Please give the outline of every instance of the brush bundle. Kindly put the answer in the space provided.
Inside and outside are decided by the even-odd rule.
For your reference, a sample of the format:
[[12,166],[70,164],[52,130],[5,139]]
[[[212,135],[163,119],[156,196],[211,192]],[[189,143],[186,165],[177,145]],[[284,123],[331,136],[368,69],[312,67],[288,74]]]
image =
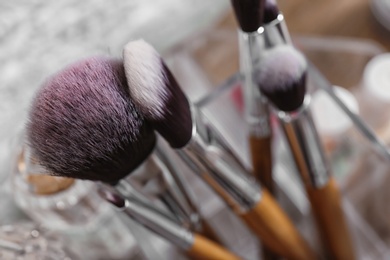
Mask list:
[[[43,173],[53,175],[57,178],[70,178],[71,183],[60,190],[50,186],[58,193],[72,186],[75,178],[96,182],[99,196],[118,210],[120,214],[144,227],[170,247],[175,248],[175,257],[183,256],[195,259],[335,259],[339,260],[359,259],[363,243],[355,237],[363,236],[364,230],[355,231],[356,218],[350,223],[354,211],[349,202],[344,201],[336,179],[333,165],[328,162],[328,147],[324,147],[312,109],[315,99],[311,97],[317,88],[327,93],[361,130],[364,136],[374,142],[378,151],[388,157],[387,151],[377,137],[334,91],[292,42],[283,17],[275,1],[231,0],[239,26],[238,35],[239,42],[240,72],[223,86],[203,98],[195,100],[189,95],[188,82],[181,80],[169,62],[161,56],[153,46],[142,40],[131,41],[124,46],[122,59],[105,56],[90,57],[73,63],[49,77],[36,94],[31,106],[26,131],[27,144],[31,153],[27,161],[32,160],[41,167]],[[153,240],[133,232],[144,251],[153,250]],[[42,182],[38,179],[36,186],[41,187]]]

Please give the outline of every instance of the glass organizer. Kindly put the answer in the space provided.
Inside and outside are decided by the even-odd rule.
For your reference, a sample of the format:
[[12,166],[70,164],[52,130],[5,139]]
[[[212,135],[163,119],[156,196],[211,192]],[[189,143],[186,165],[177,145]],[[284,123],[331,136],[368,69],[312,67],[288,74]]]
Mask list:
[[[186,93],[200,109],[204,123],[208,127],[212,141],[219,143],[220,136],[226,141],[229,150],[239,158],[244,165],[250,169],[250,159],[248,153],[247,135],[248,131],[244,120],[240,76],[236,73],[238,69],[237,44],[237,32],[233,30],[223,30],[209,33],[204,37],[196,36],[167,54],[167,61]],[[323,143],[328,144],[326,151],[343,196],[343,204],[358,259],[387,259],[390,255],[390,223],[387,213],[390,209],[387,198],[390,167],[390,161],[377,150],[372,142],[362,134],[362,129],[351,120],[347,129],[336,136],[321,136]],[[350,121],[350,117],[341,110],[336,102],[320,87],[331,83],[347,89],[350,95],[358,104],[357,112],[366,124],[380,139],[390,135],[382,129],[378,129],[366,119],[376,115],[367,113],[366,103],[361,94],[364,83],[362,79],[366,65],[372,58],[384,52],[382,47],[372,42],[345,38],[293,37],[294,45],[305,54],[311,63],[309,71],[309,93],[326,95],[337,109]],[[316,249],[320,250],[314,225],[310,211],[310,207],[289,151],[286,147],[283,135],[279,129],[276,118],[272,118],[274,133],[273,145],[274,159],[274,180],[278,188],[278,200],[304,236]],[[226,221],[219,227],[227,241],[227,246],[235,245],[234,251],[246,259],[258,259],[259,249],[254,239],[243,226],[235,225]],[[208,208],[217,208],[210,203],[203,207],[206,212]],[[239,241],[252,241],[252,247],[247,243]],[[211,221],[219,214],[210,215]],[[214,129],[221,135],[212,135]],[[205,205],[200,200],[199,205]],[[223,203],[219,208],[224,209]]]

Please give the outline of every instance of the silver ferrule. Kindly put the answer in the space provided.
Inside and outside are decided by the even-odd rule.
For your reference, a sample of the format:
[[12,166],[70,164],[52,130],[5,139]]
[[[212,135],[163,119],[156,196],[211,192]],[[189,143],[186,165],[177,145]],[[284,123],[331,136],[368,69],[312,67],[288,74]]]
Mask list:
[[168,212],[167,209],[160,207],[156,206],[151,200],[151,199],[141,192],[133,187],[130,183],[125,180],[121,180],[112,188],[124,198],[132,201],[136,201],[137,203],[141,204],[145,207],[147,207],[158,214],[165,216],[167,218],[171,219],[171,221],[175,221],[179,224],[180,224],[178,220],[172,213],[173,212]]
[[305,185],[314,188],[320,188],[329,182],[330,172],[329,165],[327,162],[326,157],[309,109],[310,100],[310,96],[307,95],[302,106],[298,111],[292,112],[278,112],[278,116],[280,120],[289,144],[298,169]]
[[159,211],[161,212],[165,211],[165,214],[170,214],[177,219],[177,222],[186,227],[195,230],[200,228],[200,218],[194,207],[192,207],[182,183],[178,183],[178,181],[183,181],[176,176],[178,174],[172,166],[168,167],[169,160],[164,155],[161,151],[155,150],[142,165],[136,169],[127,177],[119,182],[116,186],[117,190],[125,197],[130,196],[134,197],[145,205],[149,204],[156,208],[156,206],[151,199],[156,198],[164,205],[164,208],[159,207]]
[[163,178],[167,188],[165,192],[161,194],[160,198],[172,212],[179,220],[182,225],[193,230],[200,230],[201,228],[200,217],[195,206],[190,198],[188,193],[189,189],[186,185],[180,173],[178,173],[176,168],[170,160],[165,156],[163,150],[162,152],[159,147],[155,149],[154,158],[155,162],[161,171],[161,177]]
[[186,229],[180,226],[174,221],[162,214],[143,204],[136,200],[131,199],[126,199],[120,194],[116,193],[116,190],[104,184],[101,187],[111,193],[116,194],[116,197],[124,200],[124,204],[120,209],[117,205],[117,208],[140,224],[148,229],[164,238],[183,249],[187,250],[191,248],[194,242],[194,238],[192,233]]
[[266,99],[259,90],[259,88],[255,82],[253,75],[257,65],[259,63],[263,49],[263,39],[262,35],[256,32],[250,33],[239,31],[239,45],[240,67],[241,78],[244,100],[245,118],[249,128],[250,134],[260,137],[266,137],[271,135],[271,130],[269,122],[269,112],[268,103]]
[[192,139],[186,146],[181,149],[177,150],[179,155],[192,169],[196,173],[214,190],[227,201],[230,206],[237,212],[245,213],[256,205],[261,198],[261,190],[259,185],[253,179],[249,177],[244,167],[240,164],[226,152],[215,145],[207,144],[201,136],[197,132],[197,127],[195,123],[193,127]]
[[152,211],[148,208],[134,202],[126,200],[125,207],[123,211],[129,216],[136,220],[136,221],[169,241],[184,250],[187,250],[191,248],[194,242],[193,234],[189,231],[181,227],[176,223],[167,218],[164,218],[164,216],[156,214],[156,212]]
[[240,67],[241,78],[244,97],[245,111],[245,115],[246,121],[249,127],[250,134],[256,137],[267,137],[271,135],[271,128],[269,118],[269,108],[267,100],[261,93],[254,79],[254,75],[265,51],[278,45],[287,44],[291,44],[291,39],[283,15],[279,14],[275,20],[263,26],[259,27],[257,31],[249,33],[239,30],[239,45]]
[[291,44],[292,43],[290,35],[288,31],[286,23],[283,14],[280,13],[275,20],[272,21],[267,24],[266,24],[258,29],[258,33],[262,34],[264,47],[265,49],[269,49],[279,45],[287,44]]

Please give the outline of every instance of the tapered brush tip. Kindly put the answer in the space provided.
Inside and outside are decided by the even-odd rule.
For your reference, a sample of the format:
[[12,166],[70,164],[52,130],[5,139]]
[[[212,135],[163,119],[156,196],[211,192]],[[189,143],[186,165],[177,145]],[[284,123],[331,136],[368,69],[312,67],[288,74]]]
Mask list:
[[27,138],[34,154],[43,166],[54,174],[74,178],[104,181],[108,183],[115,183],[136,168],[151,152],[155,143],[155,137],[152,129],[136,109],[129,96],[122,61],[101,57],[93,57],[70,65],[50,78],[37,93],[30,110],[27,128]]
[[123,53],[125,72],[128,84],[130,95],[138,108],[152,125],[168,142],[174,148],[180,148],[186,145],[192,137],[192,121],[190,107],[188,100],[170,71],[163,61],[158,52],[150,45],[142,40],[136,40],[128,43],[124,48]]
[[277,18],[280,13],[276,0],[267,0],[265,1],[264,12],[263,23],[266,24],[267,24],[277,19]]
[[245,32],[253,32],[257,30],[263,23],[264,7],[264,0],[231,0],[234,12],[241,29]]
[[293,46],[283,45],[274,48],[266,52],[262,57],[257,70],[254,75],[255,80],[259,87],[261,92],[269,99],[274,106],[283,111],[293,111],[297,109],[302,105],[306,91],[306,85],[307,63],[305,57],[297,50]]

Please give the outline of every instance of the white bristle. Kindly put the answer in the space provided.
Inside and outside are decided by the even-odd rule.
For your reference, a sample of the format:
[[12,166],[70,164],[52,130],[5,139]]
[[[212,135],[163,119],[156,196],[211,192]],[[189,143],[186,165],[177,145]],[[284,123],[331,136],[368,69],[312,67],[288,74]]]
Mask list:
[[307,69],[307,63],[305,57],[297,50],[293,47],[288,45],[283,45],[274,48],[264,53],[261,59],[260,63],[256,72],[256,80],[261,86],[264,91],[271,91],[277,88],[281,90],[284,88],[289,88],[291,84],[300,79],[302,75]]
[[155,119],[161,118],[164,116],[165,102],[168,98],[168,94],[165,87],[160,87],[166,84],[166,77],[159,53],[149,44],[143,40],[137,40],[128,43],[124,48],[123,52],[124,66],[125,72],[131,95],[134,101],[138,106],[143,114],[145,114]]

